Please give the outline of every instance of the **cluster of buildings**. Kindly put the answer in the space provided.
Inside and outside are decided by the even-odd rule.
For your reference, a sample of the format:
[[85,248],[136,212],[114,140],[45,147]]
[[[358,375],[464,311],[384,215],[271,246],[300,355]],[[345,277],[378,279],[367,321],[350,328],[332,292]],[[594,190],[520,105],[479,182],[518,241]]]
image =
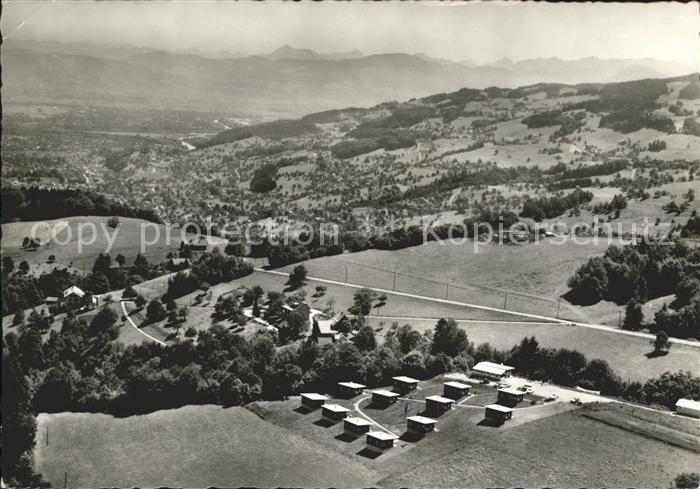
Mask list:
[[[344,435],[351,438],[366,437],[366,449],[376,453],[382,453],[393,447],[398,438],[395,434],[380,430],[373,429],[373,422],[362,417],[350,416],[351,410],[338,404],[330,403],[331,397],[316,393],[302,393],[301,404],[303,408],[310,411],[320,409],[323,421],[333,424],[343,421]],[[454,403],[470,395],[471,385],[451,380],[443,383],[443,395],[432,395],[425,397],[425,409],[420,415],[406,416],[406,433],[416,438],[422,437],[436,430],[438,418],[453,408]],[[495,424],[500,424],[511,418],[513,407],[523,400],[525,393],[514,389],[504,388],[498,390],[498,403],[485,407],[485,418]],[[392,378],[393,384],[392,390],[378,389],[371,391],[371,404],[379,408],[385,408],[394,403],[402,396],[418,388],[419,380],[404,376],[397,376]],[[502,379],[510,374],[512,367],[485,362],[479,365],[478,373],[473,371],[476,376],[489,379]],[[337,395],[346,398],[353,398],[362,394],[367,386],[354,382],[337,382]]]

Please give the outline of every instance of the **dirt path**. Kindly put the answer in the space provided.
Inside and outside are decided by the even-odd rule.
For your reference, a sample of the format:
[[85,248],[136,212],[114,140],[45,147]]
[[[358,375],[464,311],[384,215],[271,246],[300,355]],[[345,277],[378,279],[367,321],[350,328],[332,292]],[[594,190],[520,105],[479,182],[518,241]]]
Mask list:
[[150,335],[138,327],[131,318],[125,306],[126,301],[122,301],[121,306],[123,313],[127,320],[131,325],[133,327],[140,333],[144,335],[153,341],[166,347],[166,343]]

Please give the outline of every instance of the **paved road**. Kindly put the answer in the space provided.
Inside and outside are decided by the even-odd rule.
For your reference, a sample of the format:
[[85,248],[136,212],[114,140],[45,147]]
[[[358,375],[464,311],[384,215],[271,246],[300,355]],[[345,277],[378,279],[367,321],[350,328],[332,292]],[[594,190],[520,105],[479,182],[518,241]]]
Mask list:
[[[505,309],[498,308],[469,303],[431,297],[379,288],[372,288],[372,290],[382,293],[447,304],[467,307],[494,312],[504,313],[550,323],[556,323],[564,325],[570,325],[594,329],[651,340],[655,340],[655,335],[639,332],[617,329],[606,325],[575,322],[546,316],[517,312]],[[307,280],[359,289],[366,288],[367,286],[308,276]],[[668,338],[671,343],[700,348],[700,342],[674,338]],[[260,268],[253,269],[257,272],[289,277],[289,273],[272,270],[267,270]],[[403,319],[398,317],[396,319]]]

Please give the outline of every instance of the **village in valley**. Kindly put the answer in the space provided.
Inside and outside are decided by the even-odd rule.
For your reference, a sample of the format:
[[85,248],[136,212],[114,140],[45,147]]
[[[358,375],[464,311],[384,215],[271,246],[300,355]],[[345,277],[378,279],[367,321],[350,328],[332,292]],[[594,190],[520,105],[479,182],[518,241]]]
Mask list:
[[[39,40],[24,34],[3,41],[2,208],[2,487],[571,487],[667,487],[697,489],[700,446],[700,199],[700,79],[694,59],[658,60],[639,47],[639,56],[520,57],[478,63],[422,54],[344,50],[325,52],[288,46],[245,53],[227,49],[148,48],[143,44]],[[165,7],[195,9],[212,23],[249,16],[264,5],[131,5],[76,5],[106,29],[118,9],[142,8],[159,18]],[[451,23],[437,7],[375,5],[412,26],[418,17]],[[512,5],[533,21],[545,12],[560,23],[552,6]],[[502,5],[466,4],[458,16],[492,9],[507,18]],[[358,3],[356,17],[342,17],[343,33],[369,14]],[[638,6],[620,7],[620,19],[641,19]],[[688,5],[655,6],[665,15],[690,12]],[[10,4],[2,28],[25,7]],[[290,15],[287,4],[269,8]],[[300,18],[293,22],[321,36]],[[134,29],[150,25],[144,15]]]

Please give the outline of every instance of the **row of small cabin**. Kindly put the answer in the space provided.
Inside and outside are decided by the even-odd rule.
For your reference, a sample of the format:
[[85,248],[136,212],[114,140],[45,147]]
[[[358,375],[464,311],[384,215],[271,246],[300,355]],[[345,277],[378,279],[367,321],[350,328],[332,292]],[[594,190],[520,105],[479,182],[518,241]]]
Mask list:
[[[317,393],[302,393],[301,398],[302,405],[309,409],[322,409],[322,418],[333,423],[344,420],[344,434],[351,436],[366,435],[367,448],[380,453],[392,447],[397,436],[381,431],[371,431],[372,423],[366,419],[348,416],[350,409],[337,404],[325,404],[331,398]],[[443,383],[443,396],[434,395],[426,397],[426,412],[438,417],[450,410],[454,401],[469,395],[471,386],[455,381]],[[394,403],[402,394],[415,389],[420,381],[404,376],[397,376],[392,379],[394,387],[398,392],[380,389],[372,391],[372,403],[385,406]],[[418,415],[406,417],[408,433],[421,436],[435,430],[438,420]],[[512,417],[512,408],[499,404],[485,406],[485,415],[487,419],[501,423]],[[367,386],[353,382],[338,382],[337,387],[339,393],[347,397],[354,397],[361,394]],[[499,403],[516,404],[523,400],[524,393],[511,389],[498,389]]]

